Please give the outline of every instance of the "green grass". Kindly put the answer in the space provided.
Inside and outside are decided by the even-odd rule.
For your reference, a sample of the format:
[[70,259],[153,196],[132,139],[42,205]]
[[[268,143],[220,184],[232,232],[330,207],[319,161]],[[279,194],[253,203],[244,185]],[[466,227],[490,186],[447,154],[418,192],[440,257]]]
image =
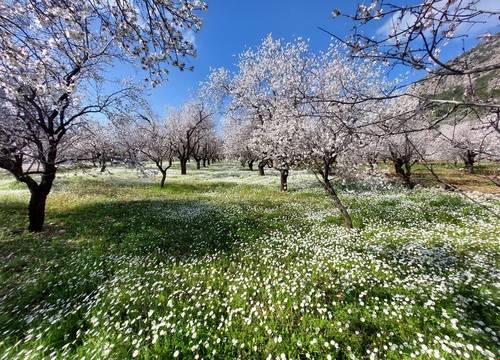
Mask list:
[[[352,214],[357,229],[349,231],[338,225],[342,221],[329,200],[312,176],[303,171],[290,172],[290,193],[279,193],[276,172],[261,177],[234,164],[214,164],[210,169],[191,170],[188,176],[177,175],[177,167],[169,171],[166,188],[160,190],[157,179],[145,178],[128,169],[112,169],[106,174],[68,170],[61,173],[48,202],[46,231],[38,235],[25,232],[28,193],[5,174],[0,175],[0,358],[142,358],[227,359],[294,358],[413,358],[480,359],[498,356],[499,304],[498,290],[500,221],[488,212],[456,195],[431,189],[403,190],[397,186],[368,182],[340,184],[341,193]],[[485,195],[478,199],[498,212],[500,201]]]
[[490,82],[496,80],[500,74],[500,71],[491,71],[475,79],[474,83],[476,94],[480,99],[496,98],[500,97],[500,89],[497,87],[490,87]]

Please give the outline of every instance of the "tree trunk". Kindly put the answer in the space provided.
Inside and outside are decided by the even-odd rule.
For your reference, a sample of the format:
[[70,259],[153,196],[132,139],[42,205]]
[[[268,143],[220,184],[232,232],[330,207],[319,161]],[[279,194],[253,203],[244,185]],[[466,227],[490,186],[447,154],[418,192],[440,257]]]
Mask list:
[[287,169],[281,169],[280,172],[280,191],[287,191],[287,180],[289,172],[289,170]]
[[29,205],[29,225],[28,230],[32,232],[38,232],[42,231],[44,223],[45,217],[45,212],[46,200],[49,193],[37,187],[36,189],[31,190],[31,195]]
[[464,158],[464,162],[466,171],[468,174],[472,174],[474,171],[475,155],[473,152],[469,151],[467,151],[466,155]]
[[324,187],[327,192],[331,197],[332,198],[335,205],[339,211],[340,211],[344,221],[344,225],[348,228],[351,229],[353,228],[353,224],[352,219],[347,209],[342,203],[328,178],[324,178],[323,181]]
[[204,158],[202,163],[203,167],[207,167],[206,160],[205,158]]
[[209,159],[207,159],[207,165],[209,166],[211,164],[211,160]]
[[395,171],[398,176],[402,179],[405,186],[409,189],[413,189],[415,185],[413,181],[411,179],[411,167],[408,163],[403,160],[397,158],[394,162]]
[[180,160],[181,168],[181,175],[186,175],[187,173],[187,159],[182,159]]
[[196,161],[196,168],[199,169],[201,168],[201,161],[202,160],[198,159]]
[[253,171],[253,161],[249,161],[248,164],[249,170],[252,171]]
[[259,161],[258,168],[259,174],[260,176],[264,176],[265,175],[264,168],[266,164],[266,162],[265,161],[261,161],[260,163]]
[[161,170],[162,178],[161,177],[160,187],[163,188],[165,184],[166,179],[166,175],[167,171],[165,170]]
[[371,172],[374,171],[375,167],[376,166],[374,166],[376,162],[371,160],[368,161],[369,169]]

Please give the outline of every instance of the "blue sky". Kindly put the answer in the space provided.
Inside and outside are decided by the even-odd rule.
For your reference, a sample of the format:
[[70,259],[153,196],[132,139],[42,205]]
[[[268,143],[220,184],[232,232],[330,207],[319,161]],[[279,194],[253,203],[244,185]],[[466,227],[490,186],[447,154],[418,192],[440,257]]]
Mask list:
[[300,37],[309,39],[312,50],[321,50],[326,48],[330,40],[329,36],[316,27],[322,26],[344,35],[347,28],[345,21],[334,21],[329,14],[339,3],[348,4],[352,1],[300,0],[253,0],[249,1],[231,0],[207,0],[209,8],[207,12],[203,14],[204,25],[201,31],[196,34],[195,41],[198,54],[196,58],[189,61],[195,68],[193,72],[180,72],[173,69],[166,83],[158,88],[150,91],[149,100],[156,112],[163,113],[166,107],[171,105],[176,106],[187,100],[196,89],[199,82],[206,78],[211,68],[223,67],[232,68],[237,61],[237,55],[247,48],[258,46],[264,37],[271,32],[274,37],[290,40]]
[[[209,10],[202,14],[204,25],[201,31],[196,34],[195,42],[198,53],[196,58],[188,62],[195,67],[193,72],[183,72],[173,69],[167,81],[160,87],[149,91],[148,99],[156,113],[164,114],[166,108],[170,106],[178,106],[188,99],[196,89],[200,81],[205,80],[211,68],[224,67],[232,69],[237,61],[237,55],[247,48],[257,46],[267,34],[272,33],[273,37],[292,40],[298,37],[309,39],[312,51],[326,50],[331,38],[325,33],[319,30],[318,26],[323,27],[341,37],[345,36],[350,28],[350,24],[343,18],[332,18],[330,14],[333,9],[338,9],[344,13],[352,13],[358,1],[348,0],[251,0],[247,1],[233,0],[207,0]],[[448,58],[457,54],[461,48],[461,43],[451,44],[443,55]],[[380,22],[365,30],[375,34],[384,24]],[[480,0],[486,3],[494,3],[499,0]],[[467,43],[469,48],[475,41],[474,39]],[[397,0],[396,3],[405,3]]]

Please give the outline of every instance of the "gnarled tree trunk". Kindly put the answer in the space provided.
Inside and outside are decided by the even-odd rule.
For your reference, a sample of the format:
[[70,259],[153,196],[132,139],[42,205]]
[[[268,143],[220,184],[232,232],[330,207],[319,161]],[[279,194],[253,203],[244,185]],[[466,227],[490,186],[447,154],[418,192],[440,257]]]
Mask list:
[[255,162],[251,161],[247,161],[249,162],[247,164],[250,171],[253,171],[253,163]]
[[280,172],[280,191],[287,191],[287,179],[289,174],[289,170],[287,169],[281,169]]
[[165,184],[166,178],[166,176],[167,170],[160,170],[162,175],[161,181],[160,183],[160,187],[163,188]]
[[50,165],[46,165],[39,184],[29,177],[25,177],[21,180],[26,183],[30,191],[30,199],[28,207],[29,219],[29,223],[28,230],[32,232],[42,232],[45,219],[46,200],[49,193],[50,193],[57,169],[55,166]]
[[32,232],[38,232],[42,231],[45,219],[45,214],[46,200],[48,195],[45,191],[38,189],[31,191],[31,195],[28,208],[29,210],[29,223],[28,230]]
[[332,165],[334,165],[336,161],[336,155],[334,156],[326,157],[323,161],[322,168],[317,168],[317,172],[321,175],[321,179],[319,178],[317,173],[315,172],[316,177],[322,184],[325,190],[329,195],[332,199],[336,208],[340,211],[345,227],[349,228],[349,229],[353,228],[353,222],[351,217],[348,211],[346,206],[342,203],[335,190],[332,183],[330,182],[329,177],[332,171]]
[[187,159],[180,159],[181,169],[181,175],[186,175],[187,173]]
[[260,176],[264,176],[265,175],[264,168],[267,162],[265,161],[261,161],[260,163],[259,161],[258,168],[259,174]]
[[472,151],[468,150],[467,151],[464,157],[463,158],[465,166],[465,168],[467,173],[472,174],[474,171],[474,166],[476,154]]
[[415,183],[411,180],[411,165],[406,161],[403,159],[399,158],[395,160],[394,161],[394,165],[396,174],[402,179],[404,184],[408,189],[412,189],[415,187]]
[[352,219],[347,209],[343,204],[337,194],[328,178],[324,178],[323,180],[325,189],[332,199],[335,205],[340,212],[344,221],[344,225],[349,229],[353,228],[353,224]]
[[105,172],[106,168],[106,161],[105,159],[101,157],[99,160],[100,170],[101,174],[103,172]]

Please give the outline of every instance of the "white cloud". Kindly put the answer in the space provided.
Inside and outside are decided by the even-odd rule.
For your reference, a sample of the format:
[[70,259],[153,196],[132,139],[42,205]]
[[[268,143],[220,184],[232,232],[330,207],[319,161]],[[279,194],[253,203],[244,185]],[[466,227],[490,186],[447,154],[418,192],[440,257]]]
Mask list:
[[183,37],[184,39],[192,44],[195,49],[196,47],[196,39],[195,32],[190,29],[184,29],[182,32]]
[[416,17],[410,13],[406,13],[401,20],[399,18],[401,14],[395,13],[377,30],[376,34],[379,36],[385,37],[389,36],[394,28],[399,22],[401,23],[400,28],[407,28],[412,25],[415,21]]
[[[470,25],[464,24],[459,31],[461,35],[468,34],[473,35],[477,35],[481,33],[485,32],[499,26],[498,14],[489,16],[485,14],[477,19],[482,23],[475,24],[472,28]],[[500,12],[500,1],[496,0],[482,0],[476,6],[477,10],[484,11],[493,11]]]
[[[477,23],[473,24],[464,23],[459,26],[454,36],[460,36],[465,35],[474,36],[499,27],[498,15],[493,15],[491,16],[484,14],[485,15],[479,16],[474,19]],[[413,24],[415,20],[415,16],[409,13],[405,14],[402,19],[399,19],[400,15],[401,14],[395,13],[375,32],[378,37],[386,37],[390,35],[394,27],[394,25],[400,22],[400,29],[404,29],[407,28]],[[500,0],[480,0],[475,6],[476,9],[482,11],[493,11],[500,12]],[[448,0],[441,0],[436,2],[436,7],[444,7]]]

